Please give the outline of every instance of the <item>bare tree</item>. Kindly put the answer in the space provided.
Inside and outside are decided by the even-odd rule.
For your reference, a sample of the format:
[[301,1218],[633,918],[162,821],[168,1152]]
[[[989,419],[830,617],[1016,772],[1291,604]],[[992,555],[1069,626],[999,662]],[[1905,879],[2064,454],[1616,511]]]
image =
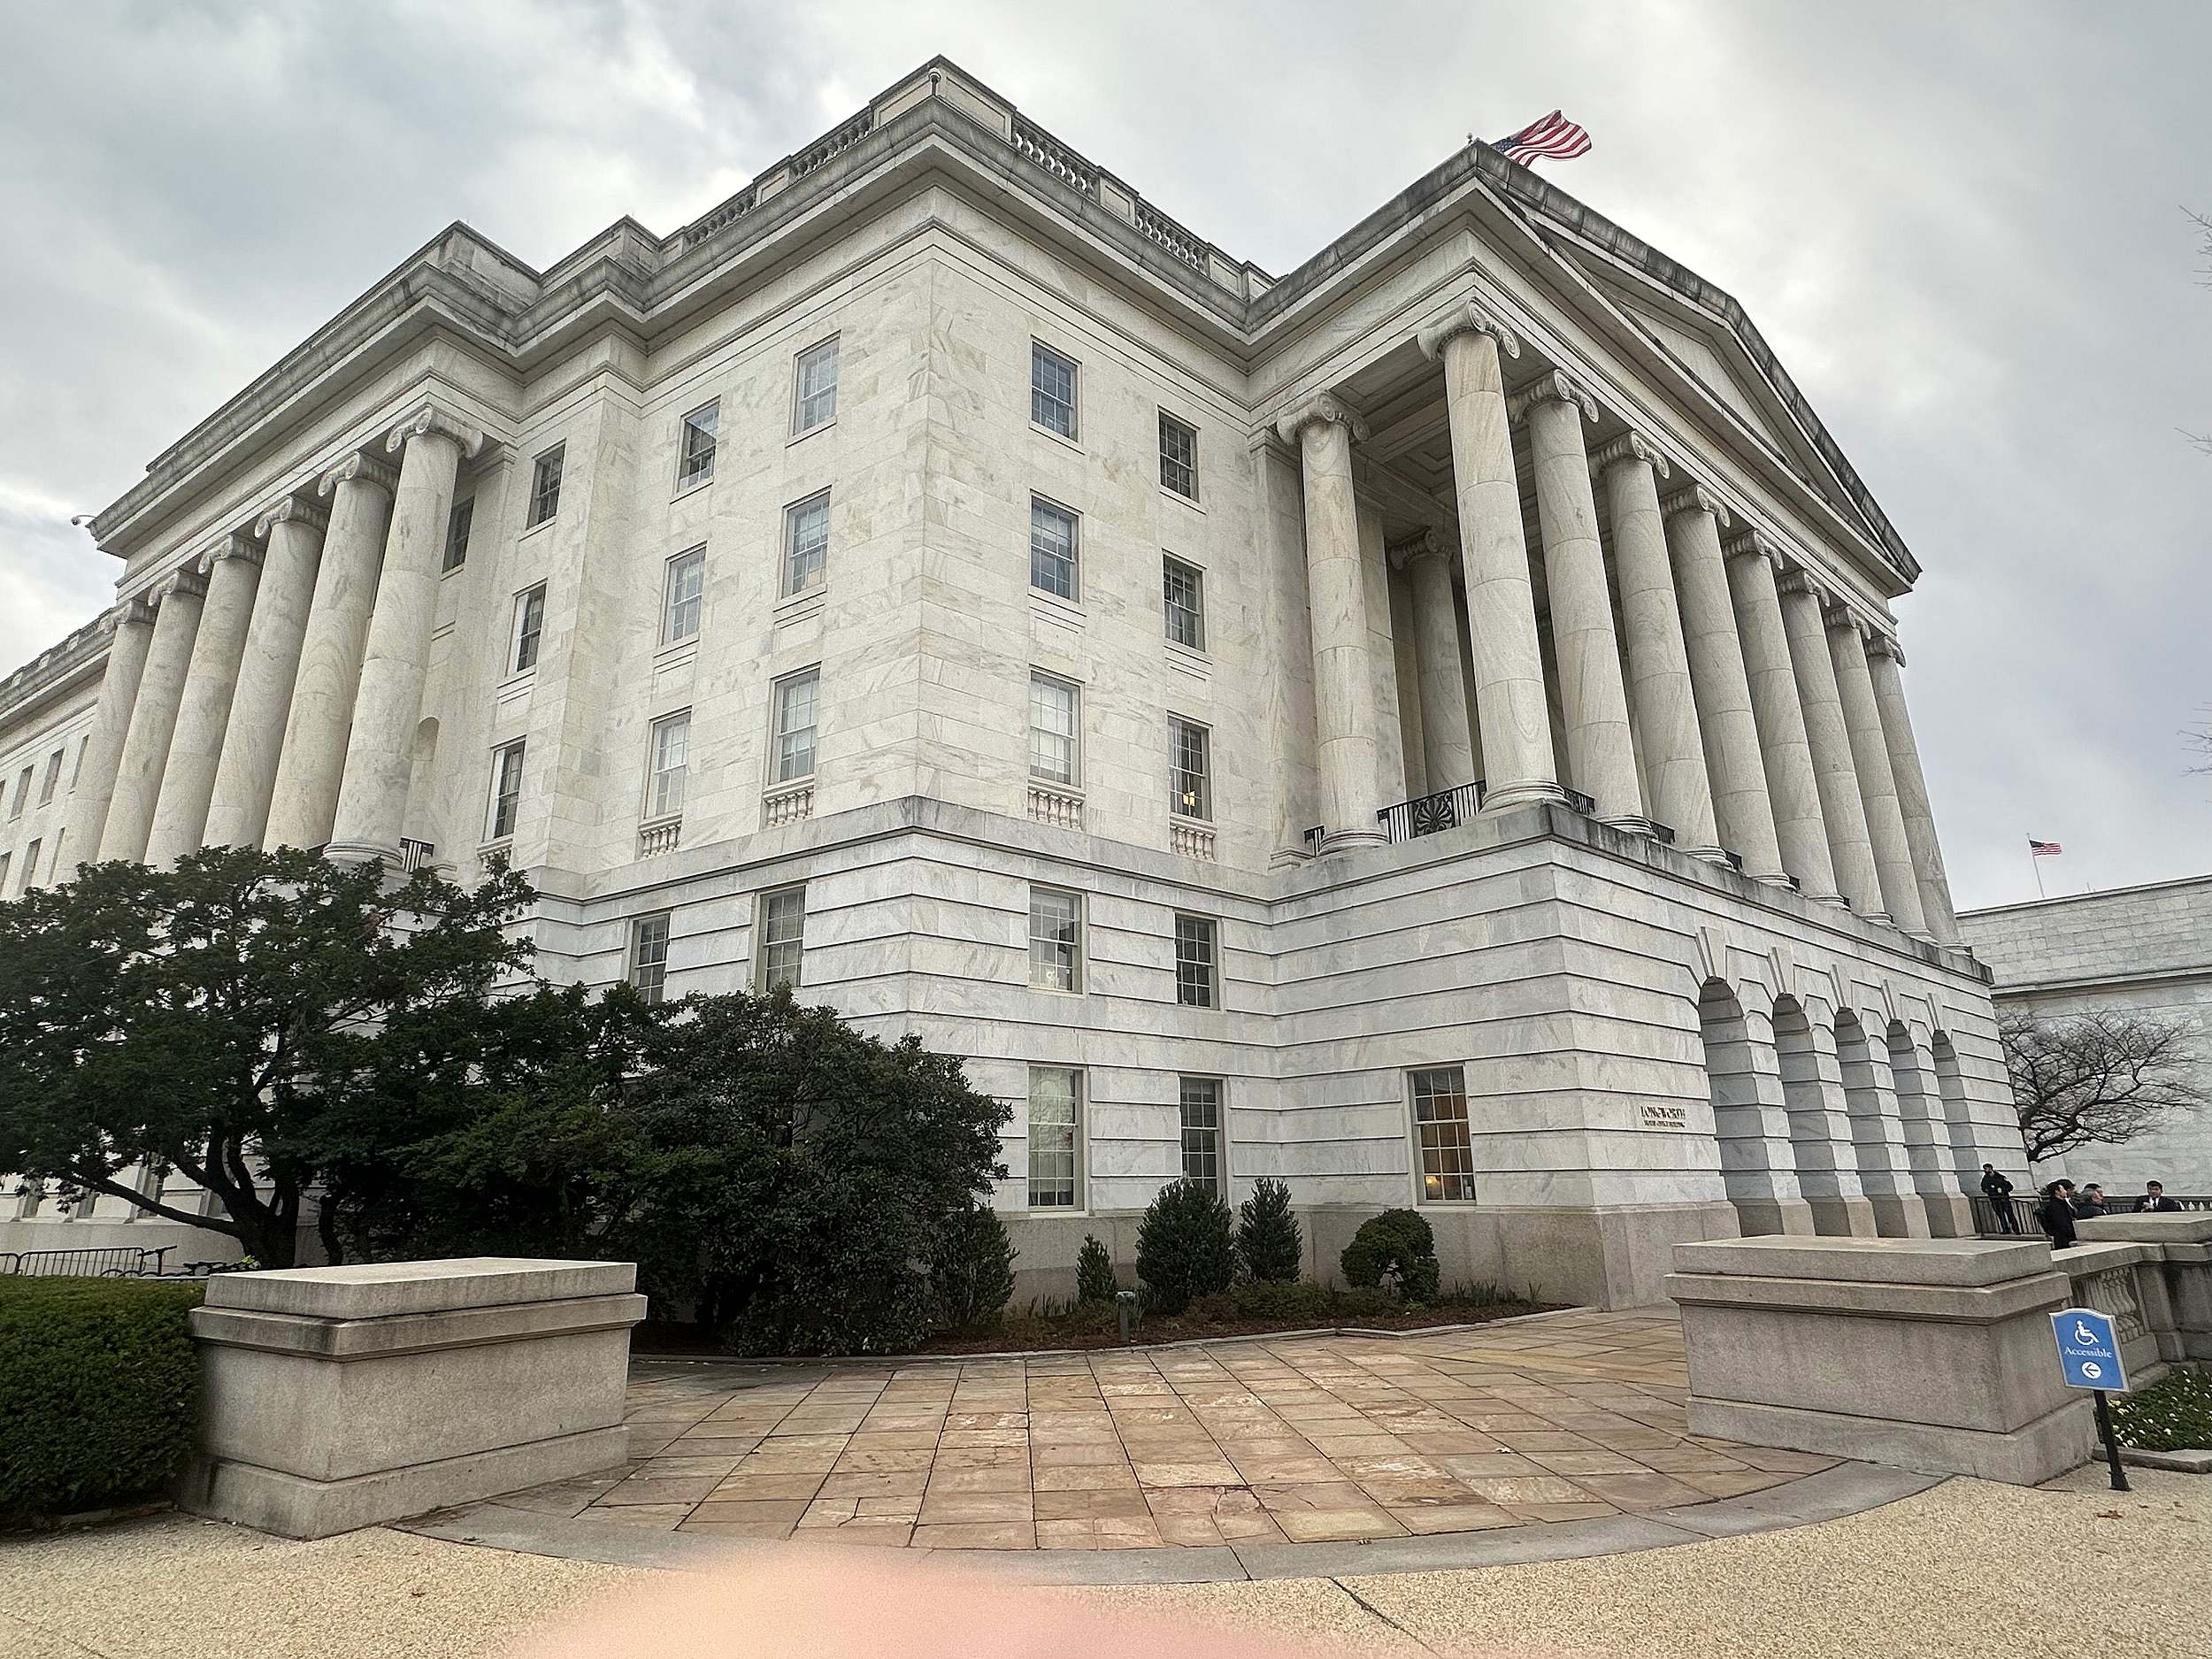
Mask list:
[[2042,1019],[2024,1012],[2007,1012],[2000,1019],[2000,1033],[2024,1141],[2032,1161],[2046,1160],[2087,1144],[2118,1145],[2135,1139],[2174,1115],[2195,1110],[2212,1101],[2212,1094],[2192,1078],[2198,1061],[2189,1041],[2192,1028],[2185,1023],[2124,1013],[2100,1011]]

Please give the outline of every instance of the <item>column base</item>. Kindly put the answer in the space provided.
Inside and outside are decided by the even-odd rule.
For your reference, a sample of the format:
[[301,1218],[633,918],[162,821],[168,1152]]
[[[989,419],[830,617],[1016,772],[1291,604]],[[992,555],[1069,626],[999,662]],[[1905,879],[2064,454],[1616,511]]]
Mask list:
[[1621,814],[1611,816],[1600,816],[1597,821],[1622,833],[1648,838],[1655,838],[1655,826],[1653,819],[1640,814]]
[[396,872],[400,869],[401,853],[398,846],[382,847],[362,841],[349,841],[333,840],[323,849],[326,857],[335,864],[361,864],[380,857],[390,871]]
[[1893,918],[1886,911],[1878,910],[1861,912],[1854,911],[1869,923],[1894,928],[1895,925]]
[[1686,848],[1678,846],[1677,850],[1695,860],[1733,870],[1736,866],[1733,859],[1726,849],[1716,844],[1712,845]]
[[1485,788],[1480,811],[1486,815],[1517,806],[1538,803],[1564,805],[1569,801],[1566,790],[1555,781],[1541,779],[1512,781]]
[[1873,1203],[1864,1196],[1808,1196],[1807,1202],[1812,1214],[1816,1233],[1824,1236],[1870,1238],[1879,1236]]
[[1804,1198],[1756,1197],[1732,1197],[1742,1236],[1813,1236],[1817,1232],[1811,1206]]
[[1869,1195],[1874,1210],[1878,1236],[1888,1238],[1928,1238],[1932,1234],[1926,1210],[1916,1193]]
[[1811,903],[1849,910],[1848,903],[1840,894],[1824,894],[1807,893],[1800,887],[1799,893]]
[[1324,856],[1344,850],[1388,845],[1388,835],[1380,830],[1356,829],[1343,829],[1325,833],[1319,844],[1319,854]]

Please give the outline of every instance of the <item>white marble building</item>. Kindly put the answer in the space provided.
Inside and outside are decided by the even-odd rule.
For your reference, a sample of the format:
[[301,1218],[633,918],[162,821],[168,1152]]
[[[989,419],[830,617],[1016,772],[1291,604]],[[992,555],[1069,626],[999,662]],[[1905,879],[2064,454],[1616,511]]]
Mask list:
[[1086,1230],[1132,1252],[1135,1215],[1167,1178],[1288,1179],[1325,1268],[1363,1214],[1422,1203],[1458,1277],[1619,1302],[1654,1296],[1671,1242],[1757,1230],[1946,1233],[1963,1225],[1960,1175],[1989,1158],[2024,1175],[1983,971],[1961,949],[1904,698],[1893,610],[1918,566],[1734,299],[1481,144],[1455,155],[1295,271],[1277,278],[1209,244],[941,59],[672,236],[625,221],[541,273],[456,224],[165,454],[94,526],[120,571],[116,610],[41,675],[46,725],[4,740],[24,764],[88,730],[78,780],[7,890],[90,856],[168,859],[207,839],[433,860],[465,877],[501,851],[543,890],[532,926],[550,975],[707,992],[793,976],[805,998],[969,1056],[972,1079],[1014,1104],[1000,1193],[1035,1285],[1065,1277]]

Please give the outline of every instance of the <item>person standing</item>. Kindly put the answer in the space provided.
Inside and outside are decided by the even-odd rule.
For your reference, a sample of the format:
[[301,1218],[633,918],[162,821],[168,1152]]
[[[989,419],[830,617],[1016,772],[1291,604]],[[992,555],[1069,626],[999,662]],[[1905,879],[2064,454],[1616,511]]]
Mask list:
[[1996,1232],[2008,1234],[2017,1231],[2016,1217],[2010,1200],[2014,1184],[1990,1163],[1985,1163],[1979,1184],[1981,1192],[1991,1206]]
[[2154,1179],[2147,1182],[2145,1194],[2137,1205],[2137,1213],[2170,1213],[2181,1211],[2183,1207],[2178,1202],[2165,1195],[2162,1182]]
[[2072,1203],[2073,1213],[2078,1218],[2102,1217],[2109,1213],[2101,1184],[2093,1182],[2085,1185]]
[[2038,1218],[2051,1244],[2054,1252],[2074,1248],[2078,1241],[2075,1214],[2072,1204],[2072,1183],[2060,1179],[2043,1189],[2043,1198],[2038,1210]]

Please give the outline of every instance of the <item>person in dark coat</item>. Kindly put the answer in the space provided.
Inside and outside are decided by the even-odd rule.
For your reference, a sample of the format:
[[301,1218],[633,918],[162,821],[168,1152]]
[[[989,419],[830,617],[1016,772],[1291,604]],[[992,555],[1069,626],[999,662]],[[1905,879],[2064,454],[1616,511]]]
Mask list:
[[2088,1183],[2072,1202],[2073,1212],[2078,1218],[2085,1218],[2105,1216],[2110,1212],[2100,1183]]
[[2043,1199],[2038,1209],[2038,1219],[2051,1241],[2051,1248],[2055,1252],[2076,1247],[2078,1240],[2075,1215],[2071,1201],[2072,1187],[2070,1182],[2062,1179],[2052,1182],[2043,1192]]
[[2147,1182],[2146,1191],[2137,1206],[2138,1213],[2170,1213],[2181,1211],[2183,1207],[2178,1202],[2165,1195],[2162,1183],[2154,1179]]
[[1985,1163],[1979,1185],[1981,1192],[1991,1205],[1996,1231],[2008,1233],[2016,1231],[2016,1222],[2010,1198],[2014,1184],[1991,1164]]

